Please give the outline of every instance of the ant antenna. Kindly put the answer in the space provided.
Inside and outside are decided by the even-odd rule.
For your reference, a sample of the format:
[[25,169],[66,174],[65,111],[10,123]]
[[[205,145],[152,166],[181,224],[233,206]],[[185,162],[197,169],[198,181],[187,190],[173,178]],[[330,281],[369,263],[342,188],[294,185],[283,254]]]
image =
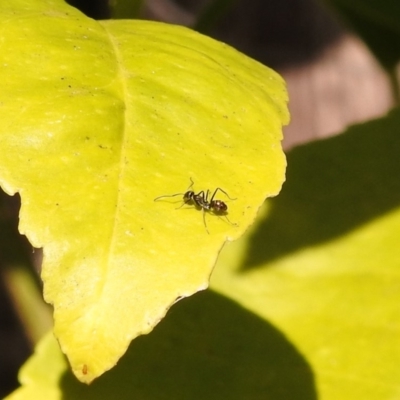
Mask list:
[[183,203],[180,207],[176,208],[178,209],[182,207],[186,204],[191,202],[194,195],[194,192],[189,190],[194,184],[194,182],[190,176],[190,181],[191,183],[187,189],[187,191],[183,193],[178,193],[170,195],[165,195],[159,196],[154,199],[154,201],[158,201],[159,199],[166,198],[175,197],[181,195],[183,196]]

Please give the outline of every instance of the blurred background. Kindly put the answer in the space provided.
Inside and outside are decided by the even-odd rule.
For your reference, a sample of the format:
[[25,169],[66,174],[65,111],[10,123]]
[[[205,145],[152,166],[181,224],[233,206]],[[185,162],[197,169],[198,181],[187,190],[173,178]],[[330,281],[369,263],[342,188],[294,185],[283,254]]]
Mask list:
[[[335,15],[321,0],[253,0],[219,1],[214,4],[214,0],[147,0],[141,2],[140,11],[134,4],[139,3],[132,0],[132,8],[127,10],[127,16],[134,17],[139,12],[139,18],[161,21],[188,26],[233,46],[239,50],[278,71],[287,81],[290,101],[291,123],[284,131],[284,148],[288,149],[301,143],[339,133],[345,129],[348,125],[385,114],[393,103],[391,91],[388,78],[365,46]],[[17,371],[32,352],[32,340],[20,322],[21,310],[14,299],[12,278],[7,271],[9,260],[7,254],[10,247],[19,253],[17,259],[32,258],[32,248],[17,232],[19,204],[17,196],[11,197],[0,194],[0,269],[1,273],[0,288],[0,394],[1,398],[18,386]],[[106,19],[112,16],[108,0],[68,0],[69,3],[94,19]]]

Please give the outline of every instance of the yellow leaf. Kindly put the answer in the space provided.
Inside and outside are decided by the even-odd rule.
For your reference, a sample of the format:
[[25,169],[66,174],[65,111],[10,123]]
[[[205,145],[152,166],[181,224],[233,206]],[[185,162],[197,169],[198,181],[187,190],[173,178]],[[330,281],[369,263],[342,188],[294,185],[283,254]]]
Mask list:
[[[223,44],[184,28],[146,21],[93,21],[60,1],[27,2],[15,0],[0,11],[3,33],[0,72],[2,87],[0,94],[0,184],[9,195],[19,191],[21,196],[20,231],[26,235],[34,246],[44,248],[43,276],[45,300],[54,305],[55,334],[78,379],[87,383],[113,367],[135,337],[150,332],[174,302],[207,287],[212,267],[225,240],[239,237],[253,221],[264,198],[278,194],[284,178],[285,160],[280,144],[282,124],[288,121],[287,96],[283,80],[276,73]],[[195,193],[211,191],[205,205],[209,207],[213,190],[220,188],[215,198],[227,204],[229,214],[220,216],[186,205],[180,208],[182,196],[153,200],[160,196],[186,192],[192,178]]]

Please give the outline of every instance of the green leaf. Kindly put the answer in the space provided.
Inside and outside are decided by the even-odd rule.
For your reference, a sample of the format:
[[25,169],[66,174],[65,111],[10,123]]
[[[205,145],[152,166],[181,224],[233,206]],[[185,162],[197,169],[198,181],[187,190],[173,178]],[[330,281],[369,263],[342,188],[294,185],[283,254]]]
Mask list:
[[381,63],[387,70],[391,71],[400,60],[400,2],[396,0],[387,0],[383,1],[377,0],[325,0],[337,9],[339,13],[343,16],[362,38]]
[[19,380],[23,386],[6,398],[9,399],[37,399],[41,398],[47,400],[62,399],[62,392],[59,386],[60,377],[67,369],[67,364],[58,344],[51,332],[45,335],[36,347],[34,355],[24,364],[19,373]]
[[316,391],[320,400],[336,399],[347,400],[360,399],[379,400],[396,398],[400,392],[398,368],[400,361],[400,307],[399,245],[400,219],[400,110],[396,109],[387,117],[349,128],[345,134],[297,148],[288,155],[287,183],[279,197],[267,203],[264,210],[265,218],[244,237],[224,248],[211,282],[211,287],[228,296],[277,327],[306,359],[315,375]]
[[[207,287],[210,274],[223,243],[240,236],[253,221],[263,200],[278,193],[284,178],[285,160],[281,147],[281,125],[288,122],[287,95],[282,78],[274,72],[223,44],[184,28],[151,22],[125,20],[96,22],[57,0],[34,1],[14,0],[0,7],[0,17],[3,31],[0,70],[2,88],[0,95],[0,183],[8,194],[19,192],[21,196],[20,231],[26,235],[34,246],[44,248],[43,278],[45,299],[54,305],[55,334],[77,377],[87,383],[114,366],[133,338],[151,331],[174,302]],[[217,197],[229,206],[229,219],[209,213],[205,216],[193,207],[178,208],[182,203],[181,196],[153,201],[156,197],[186,192],[191,178],[196,192],[222,188]]]

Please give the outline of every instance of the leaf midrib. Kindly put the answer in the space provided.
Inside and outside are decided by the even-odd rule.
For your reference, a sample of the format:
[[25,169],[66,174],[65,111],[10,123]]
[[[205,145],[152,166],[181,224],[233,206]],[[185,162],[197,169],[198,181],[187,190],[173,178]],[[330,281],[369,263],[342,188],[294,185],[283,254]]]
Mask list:
[[126,75],[123,68],[122,57],[116,40],[103,24],[98,24],[102,26],[109,40],[110,45],[114,51],[115,59],[117,66],[117,79],[120,83],[120,87],[122,95],[120,100],[123,100],[124,108],[123,122],[122,125],[123,132],[121,136],[121,142],[119,172],[117,179],[117,186],[116,188],[117,192],[115,206],[115,214],[112,227],[108,252],[108,257],[106,263],[104,277],[101,281],[102,285],[99,291],[98,297],[101,298],[103,294],[105,286],[108,280],[106,278],[108,274],[114,252],[117,235],[116,230],[117,232],[120,213],[120,207],[122,191],[121,190],[121,184],[124,180],[123,178],[125,173],[126,163],[124,162],[126,155],[126,150],[127,146],[125,146],[126,136],[127,116],[127,101],[126,103],[128,89],[124,77]]

